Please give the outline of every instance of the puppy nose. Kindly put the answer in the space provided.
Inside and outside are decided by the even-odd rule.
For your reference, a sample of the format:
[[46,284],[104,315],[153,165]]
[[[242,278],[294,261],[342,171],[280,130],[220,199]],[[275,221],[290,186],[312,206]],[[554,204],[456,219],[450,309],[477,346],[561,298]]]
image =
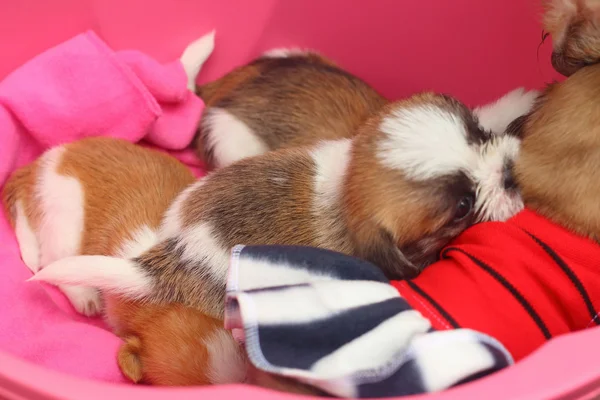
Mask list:
[[512,164],[508,165],[506,165],[503,171],[503,186],[505,190],[512,190],[516,189],[516,183],[512,170]]

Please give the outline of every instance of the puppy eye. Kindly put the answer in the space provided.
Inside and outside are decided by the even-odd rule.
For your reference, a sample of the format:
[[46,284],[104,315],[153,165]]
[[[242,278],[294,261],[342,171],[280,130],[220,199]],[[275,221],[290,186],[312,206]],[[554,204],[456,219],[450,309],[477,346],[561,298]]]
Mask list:
[[457,205],[453,222],[457,222],[462,220],[471,214],[473,209],[474,203],[474,195],[469,195],[460,199],[459,203]]

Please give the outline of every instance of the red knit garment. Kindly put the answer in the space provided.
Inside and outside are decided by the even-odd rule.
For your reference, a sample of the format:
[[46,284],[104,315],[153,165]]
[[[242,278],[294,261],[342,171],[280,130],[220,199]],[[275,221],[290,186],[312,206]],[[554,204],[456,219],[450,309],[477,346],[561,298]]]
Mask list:
[[534,351],[551,337],[599,324],[598,309],[600,302],[600,246],[592,241],[575,234],[529,210],[524,210],[509,221],[484,223],[473,226],[442,251],[441,260],[430,266],[417,278],[411,281],[394,281],[393,284],[412,306],[429,318],[436,329],[469,328],[491,335],[503,343],[517,361]]

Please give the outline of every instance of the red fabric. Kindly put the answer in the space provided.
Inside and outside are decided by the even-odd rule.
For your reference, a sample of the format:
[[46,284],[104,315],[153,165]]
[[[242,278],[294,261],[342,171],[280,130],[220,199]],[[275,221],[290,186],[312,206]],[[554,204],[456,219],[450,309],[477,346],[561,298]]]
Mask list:
[[[444,309],[461,327],[474,329],[493,336],[505,345],[517,361],[529,354],[545,342],[546,338],[531,316],[511,292],[488,272],[460,251],[451,248],[459,249],[482,261],[510,282],[538,314],[552,336],[582,329],[596,324],[600,299],[600,246],[589,240],[576,235],[529,210],[525,210],[505,223],[483,223],[471,227],[446,249],[441,260],[429,267],[417,278],[412,281]],[[452,326],[431,304],[424,296],[413,289],[407,282],[397,281],[392,283],[412,306],[430,318],[435,329],[448,329]],[[553,259],[527,232],[535,236],[550,247],[570,268],[582,284],[592,303],[592,310],[587,306],[581,293],[565,273]]]

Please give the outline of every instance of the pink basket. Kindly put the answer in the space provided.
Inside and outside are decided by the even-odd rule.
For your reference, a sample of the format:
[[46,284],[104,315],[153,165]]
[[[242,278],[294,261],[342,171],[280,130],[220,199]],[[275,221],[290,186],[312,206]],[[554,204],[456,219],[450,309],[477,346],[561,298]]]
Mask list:
[[[556,77],[549,64],[549,46],[548,42],[537,52],[541,36],[536,0],[483,1],[479,0],[355,0],[192,0],[0,0],[0,79],[36,54],[87,29],[94,29],[113,49],[136,48],[164,62],[178,57],[187,43],[214,28],[217,32],[215,51],[202,72],[201,81],[212,80],[263,51],[274,47],[289,46],[317,49],[334,59],[342,66],[362,77],[391,99],[428,89],[450,93],[471,105],[478,105],[493,99],[516,87],[538,88]],[[600,330],[596,328],[555,339],[517,365],[492,376],[443,393],[415,398],[443,399],[587,399],[600,395],[600,363],[593,350],[600,341]],[[292,399],[296,396],[243,386],[232,386],[201,388],[159,388],[106,383],[72,377],[8,355],[0,350],[0,398],[17,399],[109,399],[143,398],[148,400],[177,398],[188,399],[227,397],[270,400]]]

